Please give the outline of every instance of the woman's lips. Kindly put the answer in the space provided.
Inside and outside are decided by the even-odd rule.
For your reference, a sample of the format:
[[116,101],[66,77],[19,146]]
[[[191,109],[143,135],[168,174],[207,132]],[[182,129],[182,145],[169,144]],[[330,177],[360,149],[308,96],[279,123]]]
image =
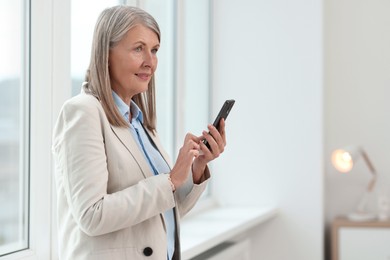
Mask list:
[[134,75],[136,75],[136,76],[142,80],[149,80],[151,75],[146,73],[139,73]]

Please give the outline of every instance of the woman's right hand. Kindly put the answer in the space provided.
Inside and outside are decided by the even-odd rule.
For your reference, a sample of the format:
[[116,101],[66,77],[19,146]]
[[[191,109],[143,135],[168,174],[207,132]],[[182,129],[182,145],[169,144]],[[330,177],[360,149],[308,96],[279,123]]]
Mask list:
[[192,167],[193,159],[199,156],[200,145],[199,144],[201,137],[198,137],[190,133],[185,136],[184,145],[180,148],[178,156],[175,164],[171,171],[170,176],[172,182],[176,188],[180,187],[187,179]]

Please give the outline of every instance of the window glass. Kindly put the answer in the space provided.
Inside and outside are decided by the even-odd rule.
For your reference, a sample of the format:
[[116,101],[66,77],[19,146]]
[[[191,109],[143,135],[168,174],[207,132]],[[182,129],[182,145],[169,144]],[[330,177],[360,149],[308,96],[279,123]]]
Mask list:
[[175,136],[175,107],[176,109],[175,100],[175,33],[175,0],[150,0],[142,3],[140,7],[151,14],[156,20],[159,25],[161,33],[161,46],[158,52],[158,67],[155,74],[157,113],[157,130],[165,150],[173,157],[175,153],[174,148]]
[[81,85],[84,80],[86,71],[89,65],[94,27],[98,17],[105,8],[123,3],[119,0],[72,0],[71,3],[71,66],[72,88],[72,95],[76,95],[80,93]]
[[29,142],[28,138],[29,128],[29,62],[28,58],[29,40],[28,34],[29,14],[28,0],[1,0],[0,5],[0,33],[2,37],[0,43],[0,157],[0,256],[28,248],[28,160]]
[[209,0],[184,0],[184,23],[185,27],[184,32],[184,54],[185,58],[184,69],[184,83],[185,87],[184,94],[184,108],[185,113],[184,118],[184,133],[191,132],[197,135],[201,135],[202,130],[207,130],[207,124],[211,122],[209,105],[210,83],[210,62],[211,58],[210,51],[210,32],[209,7],[210,3]]

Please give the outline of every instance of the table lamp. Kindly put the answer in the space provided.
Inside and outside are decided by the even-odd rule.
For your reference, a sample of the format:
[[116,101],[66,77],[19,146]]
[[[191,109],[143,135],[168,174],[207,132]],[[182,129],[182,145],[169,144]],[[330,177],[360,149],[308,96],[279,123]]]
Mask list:
[[376,215],[372,213],[367,212],[366,209],[367,200],[369,195],[372,191],[375,185],[376,181],[377,175],[376,171],[367,154],[361,147],[350,147],[346,148],[340,149],[335,150],[332,154],[332,164],[339,172],[344,173],[351,171],[355,162],[360,158],[363,158],[367,166],[372,177],[355,211],[347,216],[350,220],[359,221],[366,221],[375,219]]

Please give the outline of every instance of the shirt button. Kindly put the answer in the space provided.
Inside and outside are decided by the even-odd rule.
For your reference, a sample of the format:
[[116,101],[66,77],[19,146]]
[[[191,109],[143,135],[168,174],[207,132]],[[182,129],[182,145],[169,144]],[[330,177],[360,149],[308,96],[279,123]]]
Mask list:
[[153,253],[153,249],[149,247],[145,247],[147,248],[144,248],[143,253],[145,256],[151,256]]

